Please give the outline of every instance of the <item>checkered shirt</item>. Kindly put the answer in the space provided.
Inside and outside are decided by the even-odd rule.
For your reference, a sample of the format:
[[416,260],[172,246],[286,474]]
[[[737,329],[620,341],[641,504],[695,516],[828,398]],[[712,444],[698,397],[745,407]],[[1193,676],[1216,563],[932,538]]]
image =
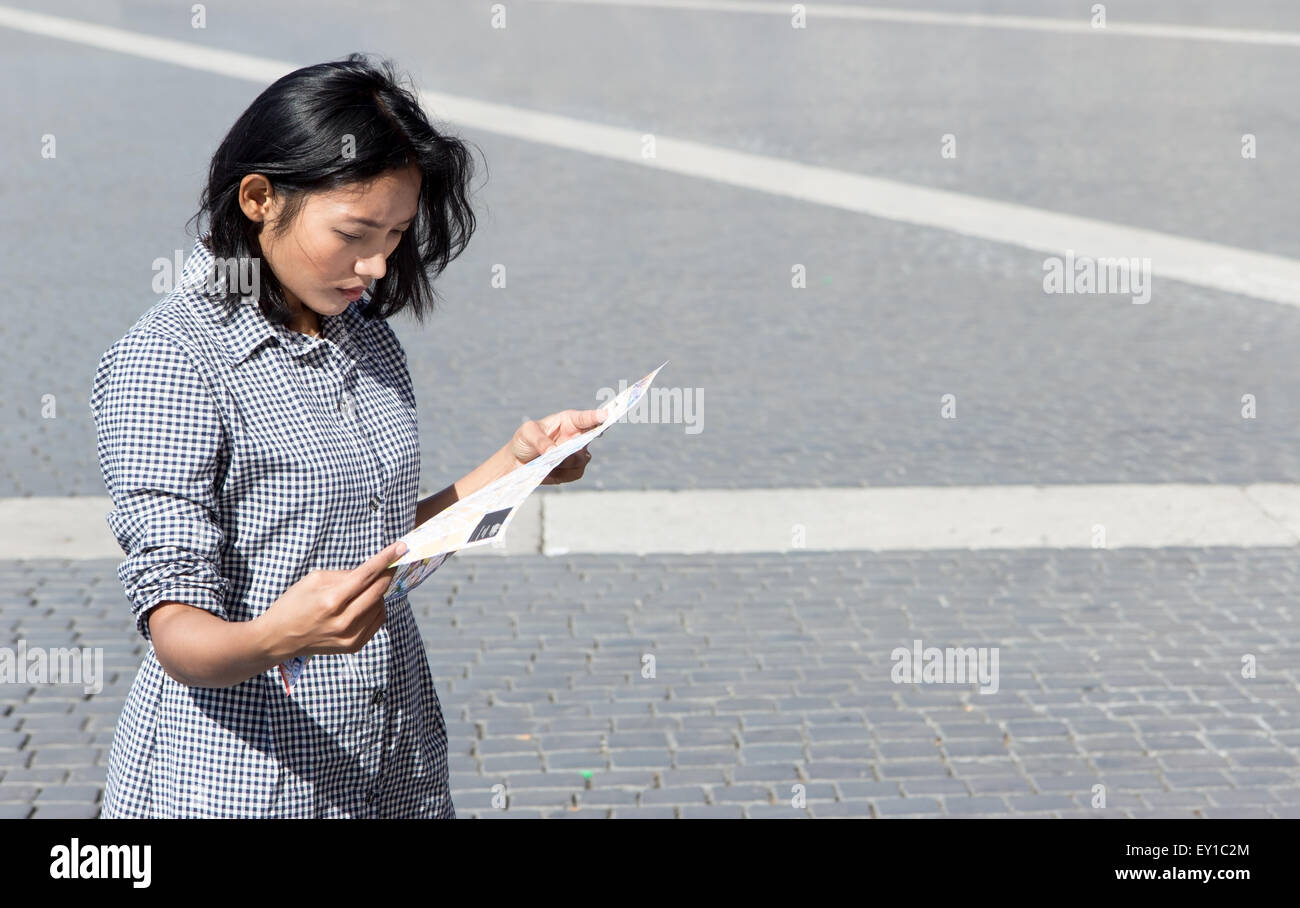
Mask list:
[[[99,360],[90,396],[101,472],[115,506],[106,519],[126,557],[117,570],[141,635],[149,639],[148,611],[163,601],[179,601],[231,621],[251,621],[311,570],[350,570],[414,527],[420,461],[416,406],[404,350],[386,321],[362,316],[368,295],[337,316],[320,316],[320,339],[274,325],[246,298],[233,318],[223,317],[207,282],[223,287],[206,235],[196,241],[178,287],[154,305]],[[447,732],[424,644],[405,594],[388,599],[386,623],[357,654],[316,655],[289,695],[275,667],[230,688],[198,688],[181,684],[163,671],[151,643],[129,693],[112,742],[101,817],[260,818],[455,817],[448,781]]]

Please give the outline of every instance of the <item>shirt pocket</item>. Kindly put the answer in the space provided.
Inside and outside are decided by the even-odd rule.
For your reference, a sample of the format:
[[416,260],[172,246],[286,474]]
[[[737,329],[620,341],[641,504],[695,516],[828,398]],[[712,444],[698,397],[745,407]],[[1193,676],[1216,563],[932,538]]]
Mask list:
[[338,434],[337,414],[324,412],[319,400],[296,385],[289,370],[284,375],[271,357],[240,377],[241,389],[235,457],[227,482],[228,492],[246,502],[241,514],[269,532],[306,531],[318,524],[342,498],[360,493],[358,478],[359,466]]

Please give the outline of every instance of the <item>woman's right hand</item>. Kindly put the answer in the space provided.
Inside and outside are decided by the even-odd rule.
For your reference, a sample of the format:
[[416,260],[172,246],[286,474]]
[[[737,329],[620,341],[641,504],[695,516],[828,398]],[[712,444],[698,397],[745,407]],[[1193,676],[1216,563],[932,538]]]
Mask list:
[[261,618],[273,627],[273,639],[279,641],[285,657],[358,652],[382,626],[386,618],[384,598],[397,567],[386,567],[405,553],[406,545],[398,540],[356,568],[348,571],[317,570],[310,572],[291,587],[271,605]]

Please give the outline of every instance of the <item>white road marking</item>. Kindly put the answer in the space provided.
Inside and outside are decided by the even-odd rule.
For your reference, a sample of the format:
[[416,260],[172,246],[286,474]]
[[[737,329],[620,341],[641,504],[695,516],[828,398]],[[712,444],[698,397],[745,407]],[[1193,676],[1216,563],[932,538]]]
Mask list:
[[[422,99],[436,117],[468,127],[539,143],[885,219],[939,229],[1059,256],[1072,251],[1076,259],[1149,259],[1155,276],[1290,305],[1300,305],[1300,260],[963,194],[727,149],[661,135],[655,136],[656,157],[642,157],[643,132],[442,93],[422,92]],[[297,67],[293,64],[39,14],[0,6],[0,26],[260,83],[268,83]]]
[[[507,556],[522,554],[787,553],[806,551],[893,551],[1060,548],[1293,547],[1300,545],[1300,484],[1207,485],[1170,483],[1033,486],[911,487],[660,491],[538,491],[513,523],[500,550],[486,545],[456,557]],[[113,505],[108,497],[0,498],[0,559],[121,559],[124,555],[109,531],[105,517]]]
[[1239,486],[1170,483],[1033,486],[920,487],[654,492],[583,491],[549,495],[542,500],[544,553],[736,553],[859,550],[1154,548],[1174,546],[1294,546],[1300,543],[1300,485],[1263,484]]
[[[1300,43],[1300,33],[1282,31],[1122,21],[1108,15],[1105,27],[1094,27],[1091,22],[1091,4],[1084,4],[1079,19],[1072,19],[996,14],[960,13],[808,2],[805,6],[807,19],[813,28],[817,20],[864,21],[909,25],[975,27],[1072,34],[1083,33],[1100,36],[1135,37],[1297,47]],[[792,17],[793,2],[750,2],[746,0],[532,0],[536,2],[634,8],[773,15],[788,19]]]

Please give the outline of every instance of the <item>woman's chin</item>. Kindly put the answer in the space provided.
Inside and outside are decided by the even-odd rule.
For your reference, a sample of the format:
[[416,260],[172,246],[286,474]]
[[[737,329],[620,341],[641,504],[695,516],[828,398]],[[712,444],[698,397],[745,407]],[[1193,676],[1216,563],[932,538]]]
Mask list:
[[330,295],[326,297],[327,305],[322,305],[321,310],[323,314],[336,315],[343,313],[354,301],[343,295],[341,291],[336,289],[329,291]]

